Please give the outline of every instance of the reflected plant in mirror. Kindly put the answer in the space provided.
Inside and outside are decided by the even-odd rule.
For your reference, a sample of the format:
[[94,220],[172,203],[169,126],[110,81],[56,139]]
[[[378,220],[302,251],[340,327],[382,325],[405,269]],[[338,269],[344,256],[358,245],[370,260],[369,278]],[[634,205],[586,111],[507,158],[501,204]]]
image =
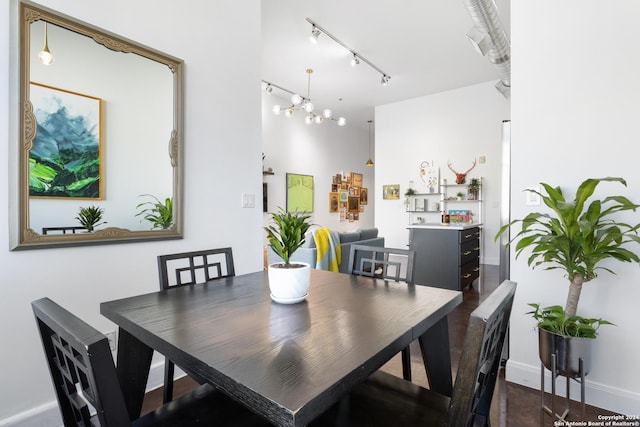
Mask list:
[[166,229],[170,227],[173,222],[173,204],[171,198],[168,197],[162,202],[155,196],[149,194],[145,194],[140,197],[149,197],[154,200],[141,203],[136,206],[137,209],[143,208],[135,216],[143,216],[143,220],[149,221],[152,225],[152,229]]
[[[11,249],[28,249],[76,245],[182,238],[182,123],[183,61],[167,54],[26,0],[19,1],[19,79],[15,107],[19,112],[18,141],[12,141],[10,157],[17,159],[16,189],[12,192],[10,241]],[[109,214],[109,225],[88,233],[40,233],[35,230],[54,230],[67,225],[88,200],[99,200],[100,207]],[[70,110],[64,117],[65,128],[44,126],[44,120],[59,110],[52,110],[50,105],[62,105]],[[91,135],[92,146],[87,144],[88,138],[69,140],[70,126],[80,116]],[[38,58],[47,29],[46,39],[56,60],[45,66]],[[151,198],[138,207],[140,194],[160,195],[159,199]]]
[[106,222],[100,222],[102,218],[104,211],[103,209],[92,205],[87,207],[81,207],[75,219],[89,232],[93,232],[96,227],[103,224],[106,224]]

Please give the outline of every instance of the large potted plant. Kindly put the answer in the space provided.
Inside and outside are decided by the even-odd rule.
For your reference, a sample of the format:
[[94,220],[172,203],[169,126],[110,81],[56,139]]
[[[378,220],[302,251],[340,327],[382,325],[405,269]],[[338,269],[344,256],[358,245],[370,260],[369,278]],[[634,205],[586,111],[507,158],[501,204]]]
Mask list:
[[551,369],[551,354],[556,354],[557,373],[569,377],[579,376],[579,359],[583,359],[583,375],[589,371],[591,347],[599,326],[612,323],[603,319],[586,318],[577,314],[578,303],[583,285],[595,278],[600,270],[615,274],[610,268],[602,265],[603,261],[613,260],[640,263],[638,255],[627,248],[630,244],[640,243],[637,232],[640,226],[616,221],[615,215],[623,211],[635,211],[639,206],[623,196],[609,196],[587,202],[601,182],[616,182],[626,186],[625,179],[615,177],[597,178],[589,178],[580,184],[573,200],[566,200],[560,188],[541,182],[543,192],[532,189],[525,190],[539,196],[546,206],[551,209],[550,213],[530,213],[525,218],[514,220],[500,228],[495,239],[512,226],[520,222],[521,228],[508,244],[515,243],[516,259],[527,249],[531,250],[527,264],[533,268],[540,266],[548,270],[557,269],[562,270],[569,281],[569,286],[565,307],[555,306],[542,308],[537,304],[529,304],[534,308],[530,313],[538,322],[540,359],[547,368]]
[[281,257],[283,261],[268,266],[269,285],[272,299],[277,302],[288,304],[300,302],[307,298],[310,279],[310,264],[301,262],[292,262],[291,257],[294,253],[305,241],[305,234],[311,225],[309,221],[310,216],[293,212],[286,212],[280,207],[277,212],[270,213],[273,224],[264,228],[267,233],[267,238],[269,245],[277,255]]

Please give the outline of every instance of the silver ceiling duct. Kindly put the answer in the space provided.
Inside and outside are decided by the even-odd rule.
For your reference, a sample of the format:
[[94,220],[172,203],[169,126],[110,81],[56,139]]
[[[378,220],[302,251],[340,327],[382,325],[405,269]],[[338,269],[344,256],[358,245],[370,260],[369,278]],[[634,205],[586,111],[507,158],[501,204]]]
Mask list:
[[473,22],[474,26],[469,32],[467,36],[475,48],[483,55],[487,55],[489,60],[497,70],[500,81],[495,87],[508,99],[510,95],[510,43],[503,29],[494,0],[462,0],[466,7]]

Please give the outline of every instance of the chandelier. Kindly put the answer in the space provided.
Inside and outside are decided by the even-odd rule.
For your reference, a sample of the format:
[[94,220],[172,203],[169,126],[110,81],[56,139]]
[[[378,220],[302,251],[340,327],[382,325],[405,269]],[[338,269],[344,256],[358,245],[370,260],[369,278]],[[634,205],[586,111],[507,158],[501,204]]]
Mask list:
[[[304,120],[305,124],[309,125],[313,123],[319,124],[326,120],[331,120],[336,121],[339,126],[344,126],[347,120],[343,117],[334,118],[330,109],[325,109],[320,113],[314,112],[314,106],[311,100],[310,93],[310,81],[313,70],[307,68],[308,80],[307,97],[285,90],[287,92],[292,93],[290,100],[291,100],[291,105],[287,107],[276,105],[271,110],[277,115],[284,113],[285,117],[289,118],[293,115],[295,111],[302,111],[306,114]],[[265,90],[270,93],[274,85],[268,82]]]

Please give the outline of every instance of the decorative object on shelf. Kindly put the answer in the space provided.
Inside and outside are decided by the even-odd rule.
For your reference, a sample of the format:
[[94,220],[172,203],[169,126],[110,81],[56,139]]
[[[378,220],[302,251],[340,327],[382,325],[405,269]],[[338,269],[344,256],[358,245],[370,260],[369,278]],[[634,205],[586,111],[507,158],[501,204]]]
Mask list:
[[448,210],[449,220],[450,223],[473,223],[473,216],[471,210]]
[[149,194],[144,194],[140,197],[149,197],[153,199],[152,201],[148,201],[141,203],[136,206],[136,209],[145,208],[138,212],[135,216],[142,216],[144,220],[150,221],[152,225],[152,229],[167,229],[173,224],[173,206],[172,199],[168,196],[163,202],[154,196]]
[[275,302],[289,304],[303,301],[308,295],[310,276],[310,264],[300,262],[291,262],[290,258],[300,246],[305,243],[305,234],[311,225],[309,221],[310,216],[294,212],[285,212],[283,208],[279,207],[277,212],[270,213],[273,224],[264,227],[269,245],[278,256],[282,258],[283,262],[273,263],[268,266],[269,287],[271,292],[271,297]]
[[382,86],[386,86],[389,82],[391,77],[375,65],[348,46],[315,22],[308,18],[306,19],[312,26],[312,30],[310,40],[313,44],[316,44],[321,33],[323,33],[350,53],[350,63],[352,67],[359,65],[361,60],[365,63],[382,75],[381,80]]
[[339,126],[343,126],[347,123],[345,117],[334,118],[330,109],[323,110],[321,114],[314,113],[314,106],[310,97],[310,81],[313,70],[311,69],[307,69],[308,79],[307,97],[305,98],[298,94],[285,89],[272,83],[264,81],[267,85],[267,88],[271,88],[275,87],[291,94],[291,103],[293,104],[288,107],[282,107],[279,105],[274,105],[272,111],[278,116],[282,111],[287,118],[291,117],[295,111],[303,110],[307,114],[304,120],[307,125],[314,123],[319,124],[325,120],[331,120],[336,121]]
[[466,176],[476,165],[476,160],[474,159],[472,167],[467,170],[467,171],[463,173],[459,173],[454,170],[451,166],[451,162],[448,162],[447,165],[452,172],[456,175],[456,184],[464,184],[465,182]]
[[456,194],[457,201],[458,200],[464,200],[465,194],[463,192],[459,191]]
[[104,211],[103,209],[92,205],[87,207],[81,207],[79,210],[78,215],[75,219],[89,232],[93,232],[96,227],[103,224],[106,224],[106,222],[100,222],[102,218]]
[[383,199],[386,200],[398,200],[399,198],[400,188],[399,184],[393,184],[389,185],[383,185]]
[[365,166],[369,167],[373,167],[374,165],[371,154],[371,125],[373,121],[372,120],[368,120],[369,128],[369,140],[368,138],[369,146],[369,156],[367,161],[365,164]]
[[306,213],[313,212],[313,176],[309,175],[302,175],[300,174],[286,173],[286,182],[287,186],[286,191],[286,204],[287,212],[301,212]]
[[470,200],[477,200],[480,188],[480,180],[477,178],[471,178],[471,179],[467,188],[468,196],[467,194],[467,199]]
[[[576,356],[574,345],[583,346],[576,338],[595,338],[598,325],[611,324],[603,319],[591,320],[577,315],[577,307],[583,285],[597,277],[597,270],[613,272],[607,264],[614,260],[625,262],[640,263],[640,257],[627,247],[634,243],[640,243],[638,232],[639,226],[617,221],[614,215],[624,211],[635,211],[640,205],[633,203],[625,196],[609,196],[588,202],[598,185],[603,182],[616,182],[626,186],[626,181],[618,177],[590,178],[580,183],[573,200],[566,200],[561,188],[541,183],[545,193],[532,189],[524,190],[537,194],[552,212],[548,213],[532,212],[522,219],[514,220],[500,228],[494,240],[516,224],[521,223],[521,228],[507,244],[515,244],[516,259],[528,248],[532,251],[527,264],[533,268],[544,265],[546,270],[560,269],[570,282],[564,310],[558,310],[555,306],[541,309],[536,305],[531,313],[538,323],[540,338],[539,355],[542,363],[548,370],[554,366],[546,366],[545,362],[556,358],[558,366],[571,365],[575,366],[582,365],[581,378],[585,375],[586,356]],[[555,334],[549,345],[542,345],[546,333]],[[561,370],[569,375],[573,376],[575,371]]]
[[435,194],[439,192],[439,169],[432,164],[426,161],[422,161],[420,165],[420,172],[419,170],[420,177],[425,187],[427,193]]

